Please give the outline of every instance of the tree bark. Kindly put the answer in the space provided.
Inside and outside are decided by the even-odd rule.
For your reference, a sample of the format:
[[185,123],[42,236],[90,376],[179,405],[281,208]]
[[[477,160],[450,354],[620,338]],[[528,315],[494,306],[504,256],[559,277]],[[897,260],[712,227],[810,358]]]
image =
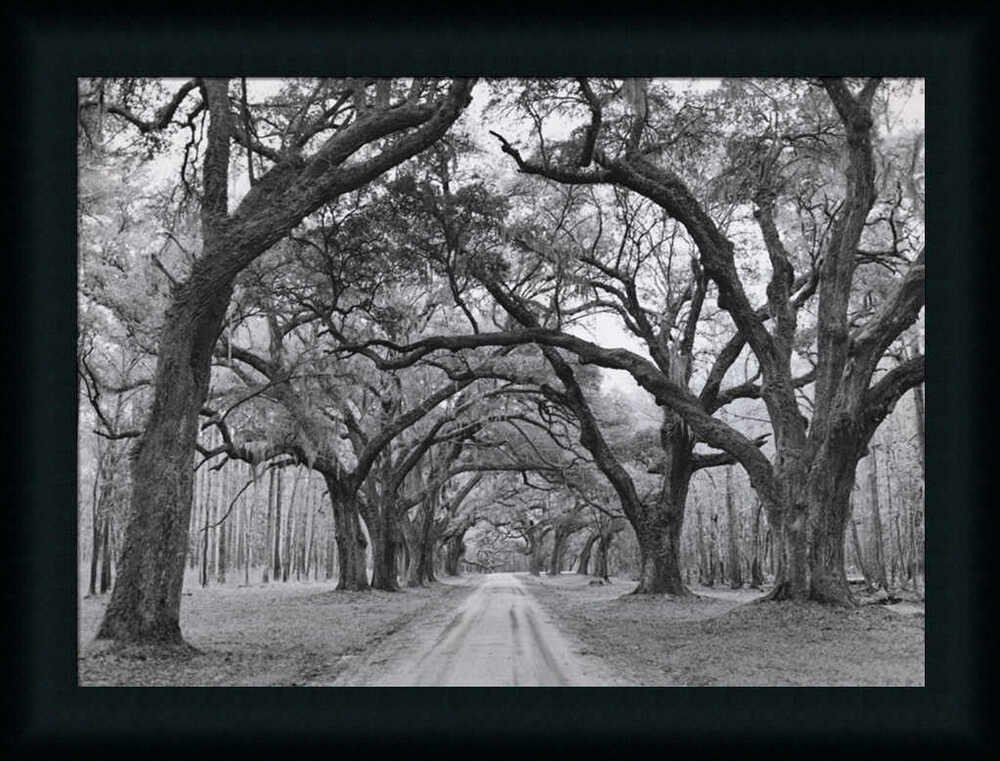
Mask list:
[[285,523],[285,533],[283,546],[284,560],[282,571],[282,581],[287,582],[294,563],[295,534],[297,530],[296,523],[296,498],[301,472],[296,467],[287,511],[287,515]]
[[334,578],[336,561],[336,545],[334,537],[334,527],[332,526],[335,521],[328,525],[326,537],[325,568],[325,579],[329,580]]
[[703,514],[700,503],[696,502],[696,514],[697,544],[699,564],[699,583],[705,586],[712,587],[714,580],[710,575],[708,549],[707,551],[704,530]]
[[464,540],[466,530],[464,528],[451,534],[446,541],[445,546],[445,552],[444,573],[449,576],[457,576],[461,575],[460,562],[466,551]]
[[204,589],[208,584],[208,563],[209,541],[210,503],[210,482],[205,473],[202,480],[203,486],[203,502],[202,506],[203,520],[203,524],[200,529],[201,541],[201,555],[200,584]]
[[193,482],[192,456],[198,431],[198,416],[207,395],[211,356],[232,288],[227,283],[218,293],[200,293],[193,287],[184,288],[168,312],[160,341],[154,402],[146,427],[133,458],[131,511],[125,534],[118,580],[97,637],[126,641],[142,640],[154,643],[181,644],[179,611]]
[[101,539],[101,562],[100,585],[99,590],[102,595],[111,587],[112,578],[111,557],[111,510],[106,508],[104,512],[102,523],[103,527]]
[[366,514],[366,521],[371,534],[372,544],[373,568],[371,584],[372,588],[390,592],[399,591],[400,587],[397,579],[398,554],[401,530],[395,505],[387,504],[378,509],[370,511],[371,515]]
[[549,576],[557,576],[561,574],[563,556],[565,548],[565,544],[569,535],[562,526],[557,526],[553,533],[553,545],[549,561],[549,566],[547,572]]
[[420,514],[421,520],[419,527],[417,575],[421,583],[431,583],[437,580],[434,575],[434,542],[433,529],[435,513],[439,502],[439,496],[435,491],[422,505]]
[[740,589],[743,585],[738,540],[738,523],[735,508],[732,481],[732,465],[726,468],[726,499],[728,546],[728,556],[730,571],[729,579],[731,589]]
[[556,520],[553,534],[554,538],[548,573],[553,576],[561,573],[567,540],[574,534],[585,527],[585,525],[578,508],[561,516]]
[[667,512],[650,516],[640,524],[636,532],[640,553],[640,582],[632,594],[668,594],[678,596],[686,596],[691,594],[683,582],[680,565],[680,540],[682,521],[678,519],[676,507]]
[[874,591],[874,587],[866,564],[864,560],[862,548],[858,535],[857,528],[857,519],[851,519],[851,533],[853,545],[857,562],[865,582],[866,591]]
[[529,573],[534,576],[539,576],[544,566],[544,545],[545,539],[552,526],[544,524],[536,524],[528,528],[527,535],[529,543],[528,549],[529,561]]
[[584,575],[588,575],[592,550],[600,535],[598,531],[588,536],[579,554],[577,564],[577,574]]
[[869,459],[869,469],[868,474],[869,484],[869,503],[871,512],[872,528],[872,535],[871,540],[873,549],[872,556],[876,583],[884,590],[888,590],[888,583],[885,563],[883,531],[880,510],[877,464],[877,456],[875,448],[871,447]]
[[355,495],[342,489],[335,477],[324,474],[332,502],[338,574],[337,589],[343,591],[364,591],[370,588],[367,575],[366,560],[366,552],[367,542],[361,527],[358,507]]
[[256,503],[257,495],[257,484],[255,479],[252,492],[252,498],[244,504],[245,517],[244,530],[244,584],[249,586],[250,582],[250,569],[252,564],[253,554],[253,509]]
[[223,488],[221,488],[221,498],[218,503],[219,523],[217,530],[216,574],[217,582],[221,584],[225,584],[226,578],[227,550],[227,532],[230,525],[225,512],[228,508],[231,490],[230,479],[231,473],[227,469]]
[[595,559],[594,576],[606,581],[610,581],[609,558],[609,553],[611,542],[611,538],[606,535],[602,534],[597,543],[597,551]]
[[421,522],[419,518],[412,518],[405,516],[400,519],[400,525],[405,543],[406,566],[405,577],[405,586],[410,587],[418,587],[422,585],[420,540]]
[[[594,159],[596,170],[526,159],[500,135],[501,149],[515,160],[520,171],[571,184],[610,183],[646,196],[683,225],[696,245],[704,272],[717,286],[719,307],[729,313],[738,329],[733,360],[746,343],[756,355],[763,381],[758,391],[773,426],[777,458],[773,466],[740,435],[710,416],[663,373],[649,361],[623,350],[610,351],[553,330],[539,335],[537,342],[573,350],[583,361],[627,371],[663,405],[682,415],[701,440],[728,452],[744,466],[768,513],[776,580],[771,599],[849,601],[843,570],[830,566],[843,556],[844,533],[835,538],[830,533],[845,528],[846,498],[827,503],[807,493],[818,480],[817,492],[834,493],[826,481],[828,471],[853,474],[857,443],[864,445],[902,393],[923,379],[923,356],[907,360],[871,384],[874,373],[889,344],[916,320],[924,302],[924,253],[921,249],[885,301],[864,325],[853,331],[848,314],[859,246],[876,198],[872,103],[881,79],[869,78],[856,93],[845,80],[832,78],[821,81],[845,131],[843,171],[846,191],[815,273],[797,287],[790,255],[783,245],[774,222],[772,188],[762,187],[753,201],[772,268],[765,313],[753,308],[737,272],[734,243],[725,235],[678,174],[638,152],[644,124],[635,118],[628,143],[605,150],[591,146],[583,154]],[[809,425],[799,410],[790,368],[798,308],[818,289],[817,350],[813,412]],[[717,399],[723,372],[701,392]],[[843,442],[842,431],[855,425],[854,441]],[[775,323],[773,334],[767,330],[762,314]],[[832,515],[822,515],[829,503]],[[597,124],[599,111],[591,105]]]
[[754,512],[754,520],[752,540],[752,551],[751,574],[750,589],[761,589],[764,581],[762,569],[760,546],[760,519],[762,511],[762,504],[758,501],[757,505]]
[[88,597],[97,595],[96,587],[101,543],[101,520],[99,502],[99,496],[101,492],[103,463],[106,449],[99,438],[97,444],[98,453],[92,490],[92,506],[91,511],[92,527],[91,538],[92,536]]
[[276,488],[274,508],[275,509],[274,524],[273,547],[271,547],[273,567],[273,579],[276,583],[281,579],[282,571],[282,558],[281,554],[282,530],[283,472],[279,469],[276,474]]

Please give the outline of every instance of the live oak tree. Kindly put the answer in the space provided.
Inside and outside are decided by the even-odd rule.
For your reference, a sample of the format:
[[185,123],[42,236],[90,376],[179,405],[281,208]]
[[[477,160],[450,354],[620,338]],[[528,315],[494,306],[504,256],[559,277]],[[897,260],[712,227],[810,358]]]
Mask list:
[[[649,198],[683,226],[697,247],[701,267],[717,289],[719,307],[730,314],[739,336],[754,352],[763,380],[760,391],[774,430],[776,457],[773,464],[737,431],[708,419],[678,384],[644,360],[579,347],[580,356],[607,366],[628,369],[661,403],[681,416],[703,440],[732,454],[747,471],[778,533],[779,577],[771,597],[840,602],[851,600],[844,571],[843,544],[855,467],[875,430],[903,393],[923,380],[923,356],[916,356],[874,378],[888,346],[915,321],[923,305],[924,255],[921,235],[897,235],[907,223],[896,216],[899,204],[884,212],[879,193],[873,106],[882,81],[874,77],[856,85],[837,78],[810,83],[794,92],[808,104],[785,121],[779,108],[756,116],[743,134],[730,135],[727,148],[742,161],[753,157],[739,192],[752,207],[772,271],[764,310],[753,306],[736,266],[736,245],[723,231],[709,206],[691,192],[682,155],[673,149],[698,132],[698,119],[673,110],[668,99],[632,81],[625,89],[630,101],[623,117],[605,125],[605,102],[586,79],[578,82],[580,99],[590,112],[590,122],[573,151],[527,159],[504,138],[497,136],[520,170],[570,184],[612,184]],[[782,206],[798,200],[795,187],[803,182],[796,165],[814,141],[834,150],[843,163],[839,206],[827,215],[827,228],[807,281],[801,284],[778,226]],[[877,255],[868,245],[885,245],[890,255],[908,265],[867,320],[853,327],[848,317],[858,260]],[[815,361],[816,379],[811,420],[801,413],[796,396],[792,360],[801,295],[814,279],[818,293]],[[741,137],[752,140],[753,151],[739,150]],[[869,232],[876,211],[884,229]],[[662,108],[667,118],[657,121],[656,109]],[[818,101],[816,90],[826,94],[827,102]]]
[[[453,124],[469,100],[472,80],[321,80],[294,82],[285,90],[293,105],[273,105],[259,122],[247,100],[246,89],[227,79],[197,78],[185,81],[162,107],[137,113],[125,102],[116,102],[114,83],[98,82],[95,92],[80,99],[81,114],[97,112],[108,120],[124,120],[145,136],[207,116],[198,193],[201,224],[200,253],[186,278],[174,287],[159,339],[152,408],[134,452],[131,506],[118,577],[98,637],[126,641],[181,643],[179,612],[193,479],[192,463],[200,413],[207,395],[212,357],[237,276],[247,265],[286,236],[307,216],[331,200],[358,188],[433,144]],[[252,187],[232,209],[229,195],[231,174],[239,157],[234,144],[244,151]]]

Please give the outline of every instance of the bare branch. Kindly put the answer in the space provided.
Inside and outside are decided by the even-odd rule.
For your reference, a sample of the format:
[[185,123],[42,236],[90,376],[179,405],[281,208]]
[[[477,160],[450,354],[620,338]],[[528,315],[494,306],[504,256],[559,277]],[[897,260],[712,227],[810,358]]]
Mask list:
[[199,85],[200,79],[191,79],[182,85],[167,104],[157,111],[152,120],[144,120],[139,117],[120,104],[111,104],[105,105],[105,111],[123,118],[135,126],[143,134],[164,129],[170,122],[177,109],[190,91]]

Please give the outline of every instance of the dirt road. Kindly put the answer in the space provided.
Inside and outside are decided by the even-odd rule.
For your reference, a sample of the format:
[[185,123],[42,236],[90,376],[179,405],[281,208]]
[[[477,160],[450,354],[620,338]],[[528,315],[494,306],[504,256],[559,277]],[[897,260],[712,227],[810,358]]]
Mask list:
[[417,621],[388,639],[341,675],[335,684],[394,686],[572,686],[622,684],[603,665],[566,638],[553,624],[514,574],[492,574],[468,577],[462,582],[473,586],[473,590],[457,608],[440,612],[429,620]]

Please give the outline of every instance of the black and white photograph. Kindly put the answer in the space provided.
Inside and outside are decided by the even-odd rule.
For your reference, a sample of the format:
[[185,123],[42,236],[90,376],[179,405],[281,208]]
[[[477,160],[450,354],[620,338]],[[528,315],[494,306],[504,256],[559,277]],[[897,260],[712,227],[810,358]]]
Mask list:
[[919,76],[349,76],[202,76],[77,76],[76,83],[77,684],[81,687],[919,687],[925,686],[925,401],[925,303],[925,79]]

